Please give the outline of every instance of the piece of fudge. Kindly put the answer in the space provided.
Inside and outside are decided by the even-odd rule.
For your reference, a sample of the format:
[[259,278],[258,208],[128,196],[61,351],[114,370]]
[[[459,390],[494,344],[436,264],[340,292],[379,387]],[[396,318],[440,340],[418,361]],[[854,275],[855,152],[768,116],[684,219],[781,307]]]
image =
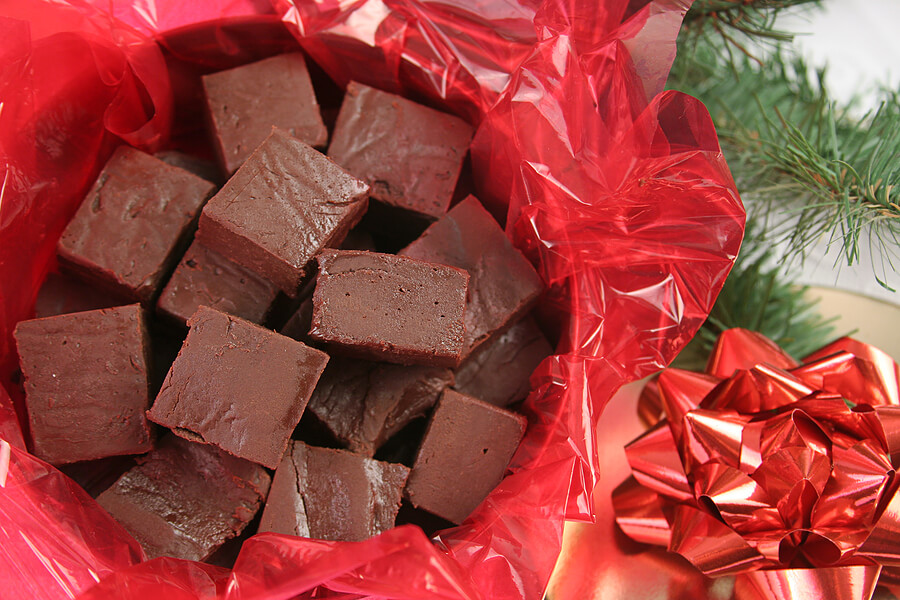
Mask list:
[[266,498],[271,482],[269,474],[259,465],[230,455],[212,446],[193,443],[172,435],[163,437],[154,451],[138,460],[138,464],[119,478],[117,482],[97,497],[97,502],[113,516],[142,546],[149,559],[165,556],[197,561],[205,560],[227,540],[238,535],[253,518]]
[[364,213],[368,203],[368,186],[346,172],[316,150],[278,130],[274,130],[204,208],[201,214],[197,238],[204,246],[257,273],[291,295],[296,295],[313,256],[323,248],[339,244]]
[[115,151],[63,233],[58,246],[60,265],[83,279],[103,286],[132,300],[150,304],[180,257],[193,231],[196,216],[215,188],[214,184],[130,147],[122,146]]
[[138,304],[56,316],[19,322],[14,333],[23,374],[27,408],[34,454],[47,462],[58,465],[113,456],[145,453],[153,447],[153,435],[144,413],[149,405],[147,353],[148,349],[143,313]]
[[50,272],[47,276],[38,293],[35,305],[35,317],[39,318],[111,307],[130,303],[128,300],[106,290],[66,274]]
[[423,366],[405,366],[343,358],[332,358],[319,381],[307,407],[330,432],[334,437],[355,453],[370,456],[388,439],[413,420],[425,414],[434,404],[444,389],[453,383],[453,373],[447,368]]
[[515,248],[494,219],[474,196],[469,196],[426,230],[417,240],[401,251],[400,255],[461,268],[470,273],[469,297],[465,315],[466,339],[463,359],[492,335],[499,333],[526,314],[536,302],[543,289],[543,284],[539,276],[527,259]]
[[468,274],[461,269],[393,255],[359,251],[325,250],[318,257],[319,270],[313,297],[313,311],[310,335],[313,339],[360,358],[405,364],[422,364],[436,366],[457,366],[463,348],[465,335],[464,320]]
[[275,285],[195,241],[189,248],[180,262],[160,295],[156,310],[182,325],[202,304],[255,323],[262,323],[278,293]]
[[402,493],[409,471],[405,466],[382,462],[346,451],[313,447],[294,440],[276,471],[259,527],[259,532],[270,532],[335,541],[362,541],[393,527],[400,506]]
[[411,211],[428,218],[437,218],[447,211],[466,154],[473,135],[472,127],[459,118],[418,104],[406,99],[351,81],[347,89],[328,152],[329,156],[353,174],[370,184],[372,198],[387,204]]
[[423,509],[454,523],[461,523],[499,483],[525,431],[526,421],[524,417],[451,390],[446,390],[435,408],[409,477],[405,494],[414,507]]
[[504,407],[524,399],[529,392],[529,379],[532,373],[545,358],[553,354],[553,349],[533,318],[529,316],[515,324],[502,334],[488,340],[455,371],[455,381],[453,388],[458,391],[497,406]]
[[273,126],[312,146],[324,146],[327,141],[327,131],[323,122],[303,55],[299,53],[292,53],[272,57],[247,65],[203,76],[202,80],[211,123],[214,145],[223,169],[228,174],[234,173],[270,133]]
[[188,321],[189,331],[183,346],[174,362],[148,415],[150,420],[171,429],[178,435],[193,441],[213,444],[232,454],[274,469],[280,462],[290,437],[329,358],[326,354],[286,337],[248,322],[207,307],[201,307]]

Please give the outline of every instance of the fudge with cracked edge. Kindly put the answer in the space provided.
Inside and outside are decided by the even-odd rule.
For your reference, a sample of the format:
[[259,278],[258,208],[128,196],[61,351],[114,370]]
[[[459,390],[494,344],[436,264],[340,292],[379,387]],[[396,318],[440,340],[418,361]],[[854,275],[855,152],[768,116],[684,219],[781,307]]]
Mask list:
[[152,453],[138,459],[138,465],[128,471],[97,497],[97,502],[113,516],[141,545],[150,559],[165,556],[198,561],[205,560],[227,540],[238,535],[255,516],[266,497],[271,483],[270,475],[259,465],[230,455],[212,446],[190,442],[173,435],[166,435]]
[[259,527],[259,532],[270,532],[335,541],[362,541],[393,527],[400,506],[403,487],[410,471],[403,465],[382,462],[346,451],[309,446],[300,441],[293,441],[276,472]]
[[454,382],[453,372],[446,368],[425,366],[406,366],[337,357],[330,360],[307,406],[307,411],[315,415],[334,437],[355,453],[371,456],[391,437],[413,420],[422,416],[432,407],[445,388]]

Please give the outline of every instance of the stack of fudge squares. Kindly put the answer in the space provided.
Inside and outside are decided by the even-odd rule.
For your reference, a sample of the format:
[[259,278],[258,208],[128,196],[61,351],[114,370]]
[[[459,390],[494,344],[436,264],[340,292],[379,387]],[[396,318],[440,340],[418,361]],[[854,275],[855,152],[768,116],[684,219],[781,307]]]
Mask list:
[[553,350],[530,313],[543,288],[539,276],[474,196],[461,197],[460,174],[473,131],[463,120],[356,82],[349,85],[332,128],[325,127],[303,55],[290,53],[203,77],[211,137],[221,176],[211,163],[171,151],[154,156],[123,146],[112,155],[62,235],[57,249],[61,273],[50,276],[39,293],[35,319],[20,322],[15,331],[34,454],[68,472],[141,543],[147,555],[209,561],[226,541],[262,531],[330,540],[361,541],[403,522],[439,528],[462,522],[502,479],[526,429],[526,419],[511,409],[528,394],[530,374]]

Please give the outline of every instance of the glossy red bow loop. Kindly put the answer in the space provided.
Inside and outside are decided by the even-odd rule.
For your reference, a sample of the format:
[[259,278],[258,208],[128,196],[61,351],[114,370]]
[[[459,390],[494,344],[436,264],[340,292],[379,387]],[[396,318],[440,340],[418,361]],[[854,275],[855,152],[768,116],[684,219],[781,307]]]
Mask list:
[[708,576],[736,575],[736,598],[762,600],[814,598],[869,599],[883,567],[900,568],[900,480],[895,473],[900,457],[900,395],[897,364],[879,350],[846,338],[814,354],[800,365],[764,337],[744,330],[730,330],[721,336],[704,375],[673,369],[663,372],[642,394],[638,408],[643,419],[656,425],[625,448],[634,475],[614,491],[613,502],[620,528],[636,541],[660,545],[680,554]]

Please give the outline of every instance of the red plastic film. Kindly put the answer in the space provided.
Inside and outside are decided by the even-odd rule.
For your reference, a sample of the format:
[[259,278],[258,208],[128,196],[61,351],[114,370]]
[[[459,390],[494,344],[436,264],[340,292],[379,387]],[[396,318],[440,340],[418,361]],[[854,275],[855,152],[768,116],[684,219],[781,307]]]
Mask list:
[[83,490],[74,482],[54,468],[0,439],[0,578],[3,582],[3,597],[44,599],[71,598],[98,582],[104,577],[143,560],[144,554],[139,544]]

